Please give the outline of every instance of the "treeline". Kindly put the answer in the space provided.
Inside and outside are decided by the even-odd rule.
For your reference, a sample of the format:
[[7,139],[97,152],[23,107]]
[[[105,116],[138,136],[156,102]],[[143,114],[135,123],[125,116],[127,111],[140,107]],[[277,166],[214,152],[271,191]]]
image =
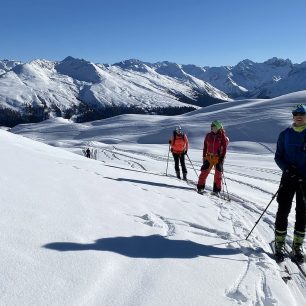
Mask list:
[[133,106],[115,107],[110,107],[94,109],[87,106],[82,103],[78,107],[74,106],[68,109],[62,110],[56,105],[54,104],[49,108],[44,105],[33,106],[31,105],[24,105],[22,111],[6,108],[0,108],[0,125],[10,127],[20,124],[27,123],[36,123],[50,118],[51,117],[61,117],[66,119],[70,119],[78,123],[103,119],[124,114],[131,114],[166,115],[171,116],[186,113],[195,110],[196,108],[192,106],[176,107],[159,107],[141,108]]

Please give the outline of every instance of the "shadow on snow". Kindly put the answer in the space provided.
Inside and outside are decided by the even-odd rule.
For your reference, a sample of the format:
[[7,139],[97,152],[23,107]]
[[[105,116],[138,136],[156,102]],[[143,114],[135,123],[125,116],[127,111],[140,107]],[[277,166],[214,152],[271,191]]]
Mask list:
[[103,177],[106,179],[114,180],[119,181],[123,181],[130,182],[134,183],[147,185],[160,187],[169,188],[174,188],[182,190],[195,190],[195,188],[187,187],[183,186],[171,185],[164,183],[153,182],[141,180],[132,179],[122,178],[117,178]]
[[171,240],[159,235],[152,235],[150,236],[116,237],[97,239],[94,243],[84,244],[69,242],[56,242],[47,244],[43,246],[45,248],[62,252],[71,251],[86,251],[90,250],[114,252],[132,258],[194,258],[200,256],[205,256],[209,257],[218,256],[228,256],[242,253],[241,248],[220,248],[213,246],[200,244],[192,241],[184,240]]

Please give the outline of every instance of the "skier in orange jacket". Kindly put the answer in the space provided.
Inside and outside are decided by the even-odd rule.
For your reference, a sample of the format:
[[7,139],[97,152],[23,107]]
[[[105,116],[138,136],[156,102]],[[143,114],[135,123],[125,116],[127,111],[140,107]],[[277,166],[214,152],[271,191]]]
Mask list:
[[202,194],[204,192],[206,180],[213,166],[215,169],[213,191],[218,197],[221,190],[222,180],[223,164],[228,142],[228,138],[226,137],[221,121],[216,120],[211,123],[211,131],[206,136],[204,140],[203,157],[203,164],[201,168],[201,174],[200,174],[197,186],[198,192]]
[[175,163],[175,169],[177,177],[177,178],[181,179],[179,164],[179,162],[180,162],[182,169],[183,176],[183,180],[187,180],[187,171],[185,163],[185,154],[187,154],[188,150],[188,140],[187,136],[182,130],[181,126],[177,126],[173,133],[173,135],[169,141],[170,147]]

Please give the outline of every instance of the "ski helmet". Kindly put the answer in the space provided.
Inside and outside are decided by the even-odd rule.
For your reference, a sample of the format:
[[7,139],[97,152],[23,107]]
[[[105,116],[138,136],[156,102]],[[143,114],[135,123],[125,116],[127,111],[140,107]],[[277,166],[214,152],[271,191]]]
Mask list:
[[306,106],[302,104],[299,104],[295,106],[294,107],[292,110],[292,114],[294,115],[299,113],[300,114],[304,114],[305,116],[306,112]]
[[175,132],[178,134],[182,134],[182,129],[180,125],[179,125],[175,128]]
[[215,126],[217,129],[218,130],[222,129],[223,127],[222,123],[220,121],[216,120],[214,120],[211,124],[211,126]]

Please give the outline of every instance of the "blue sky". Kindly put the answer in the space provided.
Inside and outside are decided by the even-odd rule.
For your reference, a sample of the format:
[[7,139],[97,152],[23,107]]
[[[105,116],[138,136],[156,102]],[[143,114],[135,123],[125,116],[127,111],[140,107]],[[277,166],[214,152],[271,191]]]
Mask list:
[[153,62],[166,60],[183,64],[193,64],[204,66],[234,65],[247,58],[259,63],[273,57],[289,58],[295,63],[306,61],[306,0],[152,0],[2,0],[0,4],[1,15],[0,20],[0,59],[12,59],[24,61],[40,58],[51,60],[61,60],[69,55],[99,63],[113,63],[132,58]]

